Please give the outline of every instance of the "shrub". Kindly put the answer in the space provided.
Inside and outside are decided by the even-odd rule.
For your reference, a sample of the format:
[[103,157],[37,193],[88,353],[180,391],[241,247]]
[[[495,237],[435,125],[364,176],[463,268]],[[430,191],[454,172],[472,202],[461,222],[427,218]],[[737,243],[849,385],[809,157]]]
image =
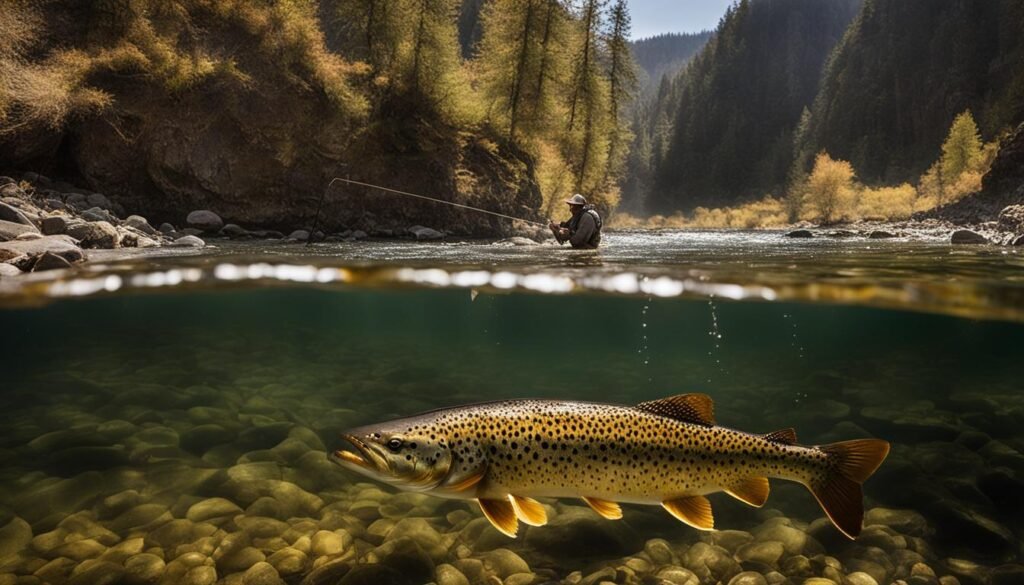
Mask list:
[[846,214],[854,197],[854,184],[855,174],[851,164],[846,161],[832,159],[825,151],[817,155],[813,169],[805,184],[804,193],[805,201],[812,211],[816,213],[816,219],[826,224],[836,222]]

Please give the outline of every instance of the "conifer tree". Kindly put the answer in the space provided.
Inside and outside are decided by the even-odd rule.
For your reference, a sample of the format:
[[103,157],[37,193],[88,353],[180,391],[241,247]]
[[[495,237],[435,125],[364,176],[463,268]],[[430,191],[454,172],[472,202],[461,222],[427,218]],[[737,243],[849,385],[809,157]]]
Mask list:
[[452,119],[460,117],[465,103],[465,80],[458,40],[457,21],[458,0],[411,0],[412,27],[409,41],[410,47],[409,63],[405,68],[408,88],[414,98],[424,98],[430,107]]
[[625,0],[616,0],[611,10],[609,26],[606,36],[609,89],[609,114],[611,121],[611,135],[609,139],[609,148],[606,175],[610,177],[618,173],[624,161],[624,151],[630,139],[627,120],[624,115],[624,107],[634,96],[637,85],[637,70],[630,53],[629,40],[631,29],[631,19]]
[[956,117],[942,146],[941,172],[946,181],[954,182],[966,171],[976,169],[983,156],[983,147],[978,128],[971,112],[967,110]]

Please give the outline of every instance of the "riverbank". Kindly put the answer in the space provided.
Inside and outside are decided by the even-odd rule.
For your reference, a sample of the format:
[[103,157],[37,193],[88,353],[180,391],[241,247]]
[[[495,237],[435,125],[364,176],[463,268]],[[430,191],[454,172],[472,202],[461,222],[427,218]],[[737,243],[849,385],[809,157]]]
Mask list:
[[[292,242],[350,242],[373,238],[421,241],[441,240],[453,234],[425,226],[419,225],[321,231],[311,224],[286,231],[260,228],[250,229],[234,223],[227,223],[213,210],[194,210],[186,214],[184,223],[178,226],[165,221],[156,225],[140,215],[127,213],[124,206],[103,195],[34,173],[25,173],[19,179],[0,175],[0,277],[65,268],[87,260],[90,250],[180,248],[203,248],[209,243],[228,240],[238,241],[257,240]],[[547,232],[524,225],[512,230],[516,237],[543,241]]]

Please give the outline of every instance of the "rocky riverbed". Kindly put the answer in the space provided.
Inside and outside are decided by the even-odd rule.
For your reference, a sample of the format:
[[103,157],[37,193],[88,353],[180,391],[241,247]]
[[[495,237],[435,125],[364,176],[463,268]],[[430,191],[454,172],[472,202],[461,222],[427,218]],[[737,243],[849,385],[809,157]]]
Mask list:
[[[461,369],[439,369],[445,350],[365,340],[314,337],[316,344],[305,343],[303,331],[290,331],[281,339],[253,341],[240,353],[240,338],[227,333],[212,341],[205,330],[180,330],[153,336],[145,347],[89,347],[20,372],[3,396],[0,489],[0,584],[242,584],[247,585],[498,584],[851,585],[1011,585],[1024,579],[1019,531],[1024,400],[1012,389],[963,390],[940,403],[865,387],[846,371],[818,371],[797,385],[827,389],[834,399],[816,399],[797,408],[777,398],[774,388],[742,383],[729,390],[727,423],[738,428],[760,429],[784,421],[819,441],[877,434],[895,442],[892,456],[868,485],[866,528],[856,543],[841,538],[801,488],[776,481],[768,507],[758,510],[715,497],[718,532],[697,533],[655,508],[628,506],[623,522],[606,521],[575,501],[544,501],[551,523],[509,539],[496,532],[471,504],[393,490],[352,476],[326,460],[337,432],[351,425],[434,407],[441,388],[447,404],[480,400],[469,388],[488,376],[494,361],[487,353],[463,354]],[[910,385],[909,376],[923,365],[904,355],[878,376],[892,386]],[[596,378],[622,376],[629,364],[609,359],[588,370]],[[559,391],[542,382],[533,389],[543,395]],[[877,366],[851,361],[850,372]],[[527,383],[525,371],[508,384]],[[683,359],[679,367],[702,367]],[[626,395],[606,399],[627,402]]]

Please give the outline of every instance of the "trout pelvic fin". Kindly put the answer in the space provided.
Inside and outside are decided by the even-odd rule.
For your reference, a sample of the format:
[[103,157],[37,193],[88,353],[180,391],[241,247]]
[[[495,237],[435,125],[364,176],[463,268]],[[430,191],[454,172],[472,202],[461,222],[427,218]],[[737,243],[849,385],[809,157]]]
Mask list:
[[768,478],[764,477],[752,477],[737,483],[728,487],[725,491],[729,495],[754,507],[762,507],[766,502],[769,496],[770,488]]
[[484,499],[478,499],[478,503],[484,515],[498,531],[512,538],[515,538],[518,530],[518,523],[514,509],[512,504],[506,500]]
[[677,519],[695,528],[702,530],[712,530],[714,526],[713,514],[709,500],[703,496],[688,496],[662,502],[662,506]]
[[533,526],[542,526],[547,524],[548,520],[546,512],[542,504],[534,499],[509,494],[508,498],[516,517],[525,524]]
[[787,445],[796,445],[798,441],[796,431],[792,428],[788,428],[769,433],[763,436],[764,439],[771,442]]
[[685,422],[706,426],[715,426],[714,411],[714,402],[707,394],[692,393],[674,396],[654,401],[639,403],[635,408],[666,417]]
[[592,497],[582,496],[582,499],[597,513],[605,519],[614,520],[622,519],[623,515],[621,508],[617,503],[610,501]]
[[847,538],[854,539],[860,534],[863,521],[863,494],[861,484],[876,471],[889,453],[890,446],[888,442],[876,439],[862,439],[824,445],[819,448],[835,460],[835,465],[830,467],[827,475],[811,482],[808,486],[831,521]]

